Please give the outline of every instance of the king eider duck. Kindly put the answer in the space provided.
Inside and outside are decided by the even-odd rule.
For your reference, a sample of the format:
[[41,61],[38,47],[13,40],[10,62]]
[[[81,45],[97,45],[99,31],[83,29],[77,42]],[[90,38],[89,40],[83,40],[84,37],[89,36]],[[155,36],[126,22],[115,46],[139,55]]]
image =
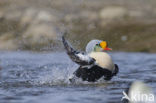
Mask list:
[[[74,75],[74,77],[81,78],[83,81],[94,82],[103,77],[105,80],[109,80],[118,73],[119,70],[117,65],[113,63],[112,59],[111,58],[105,51],[107,50],[111,50],[111,48],[108,48],[107,43],[106,41],[96,40],[92,40],[87,44],[86,48],[86,52],[82,52],[78,51],[71,47],[71,45],[65,39],[63,35],[62,40],[62,41],[67,52],[71,60],[79,65],[80,65],[78,69],[73,73]],[[70,81],[72,80],[71,78]]]

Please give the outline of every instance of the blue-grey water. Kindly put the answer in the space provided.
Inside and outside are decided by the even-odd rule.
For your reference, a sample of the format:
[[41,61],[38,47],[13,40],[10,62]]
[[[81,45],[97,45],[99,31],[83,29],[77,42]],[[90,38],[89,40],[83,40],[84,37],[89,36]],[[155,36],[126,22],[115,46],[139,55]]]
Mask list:
[[69,59],[66,53],[43,53],[21,52],[0,52],[0,67],[1,65],[0,74],[0,103],[121,103],[122,92],[127,89],[130,83],[137,80],[142,80],[154,89],[153,90],[156,94],[156,54],[138,53],[126,53],[122,52],[110,53],[115,63],[119,65],[120,71],[117,76],[113,77],[112,81],[99,81],[95,83],[90,83],[79,81],[75,84],[70,84],[68,79],[77,68],[78,66]]

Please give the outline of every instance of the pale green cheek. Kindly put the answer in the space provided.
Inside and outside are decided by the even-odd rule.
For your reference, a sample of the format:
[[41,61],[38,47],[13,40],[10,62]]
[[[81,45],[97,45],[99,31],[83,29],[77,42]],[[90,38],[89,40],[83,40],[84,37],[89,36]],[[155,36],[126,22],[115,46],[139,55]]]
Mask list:
[[101,47],[97,46],[95,46],[94,51],[95,52],[101,52],[103,49]]

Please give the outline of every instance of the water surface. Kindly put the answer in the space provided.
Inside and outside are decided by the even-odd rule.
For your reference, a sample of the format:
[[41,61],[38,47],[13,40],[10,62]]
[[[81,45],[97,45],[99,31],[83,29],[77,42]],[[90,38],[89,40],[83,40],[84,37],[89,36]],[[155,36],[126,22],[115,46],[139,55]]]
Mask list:
[[156,54],[136,53],[124,53],[122,52],[110,53],[115,63],[119,65],[120,71],[118,75],[114,77],[111,81],[105,82],[107,81],[99,81],[95,83],[79,82],[75,84],[70,84],[68,79],[76,69],[79,66],[72,62],[65,53],[42,53],[20,52],[0,52],[0,65],[2,68],[0,71],[0,103],[121,103],[122,91],[128,88],[128,85],[132,82],[137,80],[141,80],[145,82],[152,87],[156,94],[156,74],[155,76],[156,70]]

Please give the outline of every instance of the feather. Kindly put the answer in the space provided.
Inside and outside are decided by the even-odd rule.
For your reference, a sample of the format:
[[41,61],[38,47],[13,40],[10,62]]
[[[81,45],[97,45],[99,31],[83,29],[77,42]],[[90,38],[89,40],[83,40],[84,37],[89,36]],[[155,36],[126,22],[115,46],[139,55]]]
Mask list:
[[62,37],[62,41],[66,50],[67,54],[68,54],[72,61],[82,66],[91,65],[95,64],[95,59],[90,57],[91,56],[87,56],[89,55],[83,52],[77,51],[73,48],[72,47],[65,39],[63,35]]

